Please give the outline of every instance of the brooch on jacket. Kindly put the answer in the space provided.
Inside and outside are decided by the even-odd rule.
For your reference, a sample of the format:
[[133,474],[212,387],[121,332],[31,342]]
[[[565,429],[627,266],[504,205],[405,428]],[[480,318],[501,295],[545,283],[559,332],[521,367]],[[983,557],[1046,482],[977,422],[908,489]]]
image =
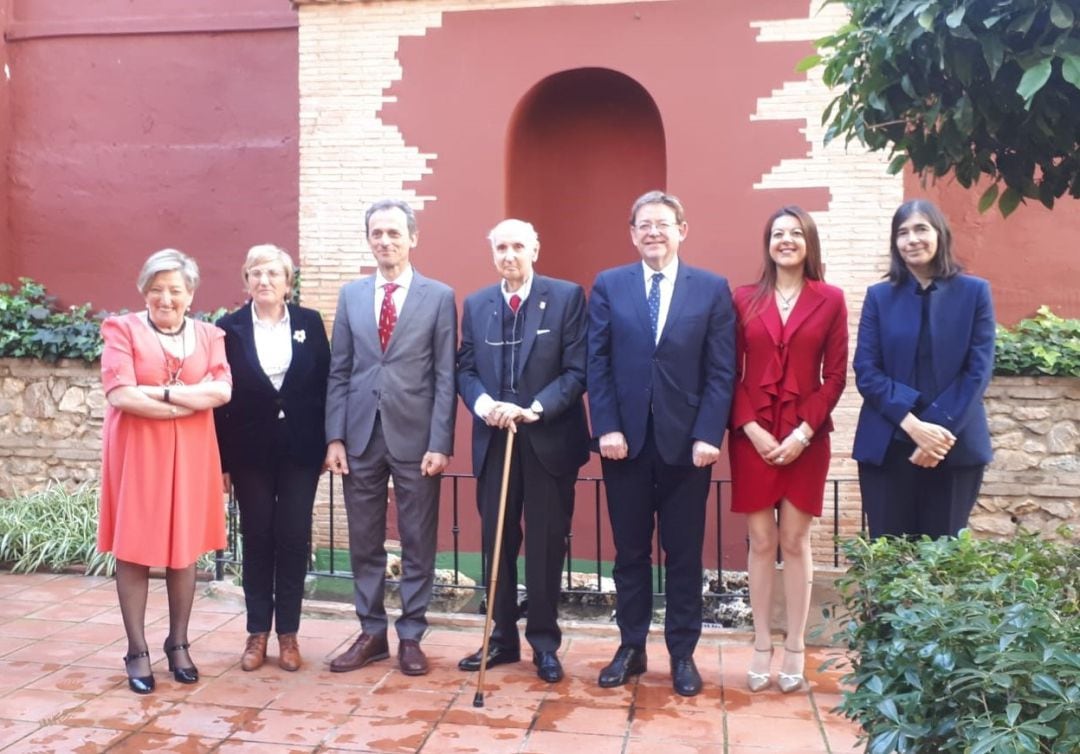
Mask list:
[[297,342],[301,344],[305,342],[306,338],[306,334],[305,330],[301,329],[297,330],[293,333],[293,339]]

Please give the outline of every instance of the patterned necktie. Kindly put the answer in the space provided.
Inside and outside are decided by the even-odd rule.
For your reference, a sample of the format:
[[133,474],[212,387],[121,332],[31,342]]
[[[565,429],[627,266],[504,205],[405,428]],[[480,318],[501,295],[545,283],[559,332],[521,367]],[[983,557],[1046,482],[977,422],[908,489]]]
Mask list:
[[521,304],[522,299],[519,295],[513,294],[509,300],[509,306],[514,313],[516,314]]
[[378,329],[381,348],[385,352],[397,319],[397,311],[393,301],[393,294],[400,286],[394,283],[386,283],[384,286],[384,294],[382,304],[380,311]]
[[654,343],[658,342],[658,330],[660,303],[660,283],[664,276],[659,272],[655,272],[651,278],[651,283],[647,299],[649,311],[650,321]]

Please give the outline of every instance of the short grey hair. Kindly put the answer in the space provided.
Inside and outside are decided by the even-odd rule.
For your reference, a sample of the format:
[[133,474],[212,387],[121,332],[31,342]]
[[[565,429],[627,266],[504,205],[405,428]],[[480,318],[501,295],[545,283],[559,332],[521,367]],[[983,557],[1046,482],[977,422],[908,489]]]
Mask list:
[[284,270],[286,279],[286,291],[285,300],[290,301],[292,297],[292,289],[295,270],[292,258],[284,249],[273,244],[260,244],[250,248],[242,269],[243,280],[246,286],[249,271],[254,267],[271,262],[277,262],[281,264]]
[[375,212],[398,208],[406,215],[408,234],[416,237],[418,229],[415,213],[411,206],[405,201],[397,199],[382,199],[369,206],[365,213],[364,223],[365,235],[368,236],[368,227],[371,217]]
[[513,218],[509,218],[498,223],[489,233],[487,238],[494,249],[495,237],[496,233],[504,229],[513,229],[520,230],[529,236],[532,241],[534,246],[539,247],[539,238],[538,233],[533,225],[529,222]]
[[160,273],[179,271],[183,278],[189,293],[194,293],[200,283],[200,276],[198,264],[193,258],[176,249],[169,248],[158,251],[150,255],[142,267],[137,280],[137,287],[140,293],[145,296],[154,278]]
[[636,224],[636,217],[638,212],[642,207],[653,204],[659,204],[667,206],[673,210],[676,216],[676,222],[680,225],[685,222],[685,214],[683,206],[680,200],[674,195],[658,190],[654,190],[646,193],[641,196],[634,202],[630,215],[630,225]]

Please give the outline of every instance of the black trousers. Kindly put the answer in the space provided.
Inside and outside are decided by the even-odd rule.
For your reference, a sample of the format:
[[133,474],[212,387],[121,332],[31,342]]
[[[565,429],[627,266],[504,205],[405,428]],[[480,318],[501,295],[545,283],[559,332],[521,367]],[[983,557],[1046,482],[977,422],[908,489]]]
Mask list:
[[[493,610],[492,643],[510,649],[519,649],[517,593],[517,559],[523,540],[525,544],[525,579],[528,601],[525,637],[535,651],[556,651],[561,643],[561,631],[557,623],[562,567],[565,559],[567,538],[574,506],[576,472],[564,475],[551,475],[540,462],[527,438],[528,427],[519,427],[515,440],[508,489],[498,581]],[[507,434],[501,430],[492,439],[477,485],[477,502],[482,521],[483,548],[490,577]]]
[[305,578],[309,559],[312,510],[321,466],[299,466],[285,459],[274,458],[259,466],[247,466],[231,469],[230,473],[239,508],[243,548],[243,585],[247,610],[247,629],[249,633],[268,632],[274,625],[279,635],[298,631]]
[[702,552],[704,537],[706,504],[712,467],[698,468],[691,465],[669,465],[661,458],[654,441],[650,424],[645,446],[636,458],[616,461],[601,459],[609,513],[616,550],[614,577],[617,594],[617,620],[623,645],[644,648],[652,616],[652,546],[654,525],[658,524],[666,571],[665,593],[666,597],[665,637],[669,653],[674,659],[693,655],[701,632],[703,602],[702,593]]
[[859,479],[863,508],[868,518],[870,537],[903,536],[915,538],[924,535],[934,538],[946,535],[953,536],[966,526],[980,489],[985,466],[951,466],[942,464],[929,469],[914,465],[908,460],[915,446],[894,440],[890,445],[882,466],[859,462]]

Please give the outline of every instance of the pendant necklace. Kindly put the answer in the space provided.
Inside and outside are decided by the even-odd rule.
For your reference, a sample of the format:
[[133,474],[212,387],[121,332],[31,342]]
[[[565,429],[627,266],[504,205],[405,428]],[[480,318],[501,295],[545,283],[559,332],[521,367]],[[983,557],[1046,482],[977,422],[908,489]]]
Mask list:
[[[163,355],[167,379],[165,386],[183,385],[180,375],[186,361],[187,342],[184,336],[187,322],[186,316],[178,329],[172,332],[163,330],[156,325],[148,315],[147,321],[156,336]],[[162,336],[173,338],[180,338],[181,352],[179,357],[169,353],[164,344]],[[175,369],[170,368],[172,363],[176,363]]]
[[793,304],[801,290],[801,284],[789,295],[785,297],[784,293],[777,287],[774,289],[781,300],[780,304],[780,308],[783,313],[787,313],[792,308]]

